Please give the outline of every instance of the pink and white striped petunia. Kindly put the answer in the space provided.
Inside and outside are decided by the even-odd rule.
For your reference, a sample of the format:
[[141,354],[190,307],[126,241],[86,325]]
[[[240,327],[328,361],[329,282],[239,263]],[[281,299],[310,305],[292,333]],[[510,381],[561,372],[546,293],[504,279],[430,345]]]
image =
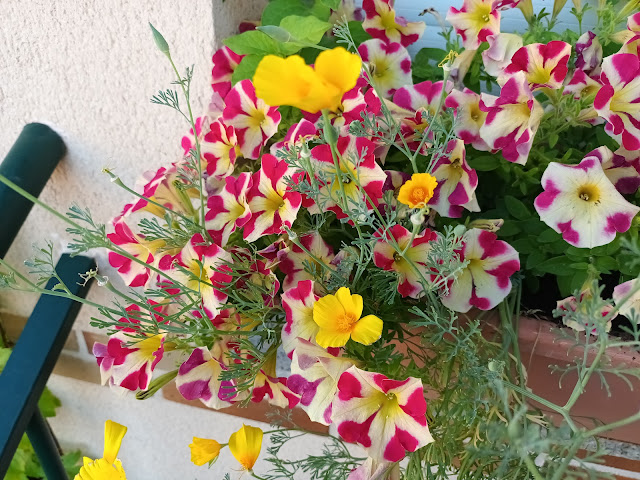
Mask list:
[[231,81],[233,73],[244,56],[237,54],[227,47],[225,46],[213,53],[212,60],[213,66],[211,74],[212,74],[212,82],[211,86],[214,92],[220,95],[223,100],[231,89]]
[[117,269],[120,275],[128,286],[133,287],[139,287],[147,285],[150,278],[150,270],[147,265],[153,265],[155,260],[155,256],[159,249],[165,245],[164,240],[159,239],[152,241],[146,241],[144,236],[133,233],[122,217],[118,217],[113,223],[115,232],[106,235],[111,242],[132,256],[140,260],[144,265],[134,261],[129,258],[115,252],[110,251],[108,255],[108,259],[111,266]]
[[195,348],[187,360],[179,368],[176,383],[177,389],[186,400],[199,400],[209,408],[218,409],[227,407],[231,405],[235,390],[233,385],[229,382],[221,382],[220,377],[222,371],[226,369],[222,358],[226,349],[217,342],[213,347],[212,351],[204,347]]
[[622,146],[628,150],[640,150],[640,60],[635,54],[613,54],[603,60],[600,81],[603,85],[598,92],[594,101],[594,107],[600,117],[604,118],[607,122],[605,129],[607,133],[615,138],[620,138]]
[[190,128],[188,133],[182,137],[181,141],[181,145],[183,149],[184,156],[188,156],[191,150],[196,150],[196,135],[199,141],[203,140],[202,139],[203,133],[208,127],[210,119],[207,115],[195,118],[195,130],[196,134],[194,135],[194,129]]
[[396,42],[400,43],[405,47],[414,43],[422,36],[426,26],[424,22],[409,22],[403,17],[397,16],[394,7],[394,0],[363,0],[363,7],[366,17],[362,25],[365,31],[373,37],[389,42]]
[[480,136],[491,149],[501,150],[504,158],[508,161],[524,165],[527,160],[533,140],[543,114],[542,106],[533,96],[523,72],[518,72],[510,77],[502,87],[499,98],[483,93],[481,96],[480,109],[488,113],[484,124],[480,129]]
[[511,62],[513,56],[523,45],[523,41],[520,35],[508,33],[501,33],[488,36],[486,41],[488,42],[489,48],[481,53],[486,72],[490,75],[497,78],[504,74],[504,70]]
[[[349,21],[355,21],[362,22],[364,19],[364,13],[361,7],[358,6],[356,0],[340,0],[336,9],[331,9],[331,15],[328,21],[333,25],[343,21],[345,18]],[[331,30],[327,33],[331,36]]]
[[163,358],[165,334],[160,334],[149,336],[143,340],[136,341],[127,336],[123,331],[110,336],[106,345],[96,342],[93,347],[93,352],[99,366],[102,384],[118,387],[133,391],[148,389],[152,374],[158,362]]
[[206,170],[208,175],[216,177],[225,177],[233,172],[236,159],[239,154],[239,150],[237,138],[233,127],[225,125],[221,119],[217,119],[209,125],[209,130],[204,136],[201,143],[201,153],[202,157],[206,162]]
[[460,255],[460,260],[470,260],[467,265],[454,281],[450,280],[446,289],[441,292],[442,303],[448,308],[457,312],[466,313],[473,307],[483,310],[490,310],[500,303],[509,293],[512,286],[510,278],[520,267],[519,256],[517,251],[507,243],[497,239],[497,234],[484,230],[473,228],[466,231],[463,237],[463,245]]
[[279,160],[271,154],[263,154],[261,161],[261,168],[252,175],[252,185],[247,194],[247,200],[252,216],[243,228],[244,239],[248,242],[252,242],[265,235],[282,233],[284,226],[290,227],[295,220],[302,201],[300,193],[287,190],[287,178],[292,174],[285,160]]
[[327,350],[306,340],[300,339],[293,353],[291,368],[291,374],[288,378],[287,384],[290,389],[301,397],[299,405],[307,414],[312,421],[328,425],[332,423],[332,405],[337,392],[339,377],[347,370],[354,365],[354,361],[347,357],[342,357],[336,349]]
[[[579,303],[575,296],[571,296],[556,302],[556,307],[559,312],[564,324],[578,332],[583,332],[589,329],[589,334],[598,336],[600,329],[598,324],[599,320],[593,317],[594,312],[588,311],[582,303]],[[599,322],[602,322],[602,317],[607,317],[614,308],[612,304],[607,303],[600,308],[599,313],[601,318]],[[594,295],[588,287],[580,293],[580,298],[581,302]],[[604,329],[608,333],[611,328],[611,320],[617,316],[617,313],[608,319]]]
[[[331,269],[331,262],[335,256],[333,249],[329,244],[328,245],[316,231],[299,237],[299,241],[303,245],[304,250],[293,243],[287,248],[278,252],[278,267],[286,276],[283,283],[284,290],[295,287],[301,280],[312,280],[316,278],[312,273],[308,272],[308,266],[312,267],[319,278],[327,277],[328,273],[324,267],[318,263],[317,258]],[[315,287],[320,289],[319,293],[323,292],[321,284]],[[311,252],[317,259],[312,258],[307,252]]]
[[613,153],[608,147],[602,146],[588,153],[585,158],[595,157],[602,165],[604,173],[618,191],[622,194],[634,194],[640,186],[640,153],[637,151],[628,151],[621,147]]
[[201,234],[195,234],[185,246],[175,257],[169,265],[161,263],[160,267],[169,271],[170,276],[194,292],[198,292],[202,299],[202,306],[209,318],[214,318],[220,313],[221,307],[227,299],[227,295],[222,289],[233,280],[229,273],[230,269],[227,264],[232,260],[231,255],[216,244],[207,245]]
[[255,89],[251,81],[247,79],[239,82],[232,88],[225,98],[225,108],[223,112],[223,120],[225,124],[234,127],[239,147],[244,157],[250,159],[256,159],[260,157],[261,149],[266,143],[277,131],[281,116],[277,108],[266,105],[264,101],[256,97]]
[[281,296],[282,306],[285,312],[286,318],[286,323],[283,327],[281,336],[282,340],[282,347],[286,354],[291,357],[295,348],[297,347],[299,338],[313,343],[319,328],[313,319],[313,306],[319,297],[314,292],[314,282],[311,280],[302,280],[293,288],[285,288],[284,292]]
[[251,217],[251,213],[247,199],[247,194],[252,185],[252,180],[251,176],[248,172],[244,172],[235,177],[229,176],[225,178],[225,185],[220,191],[208,197],[207,206],[208,209],[205,216],[206,228],[214,242],[222,247],[226,246],[230,236],[237,228],[240,228],[248,222]]
[[[340,105],[335,111],[329,111],[328,116],[333,126],[346,133],[350,124],[354,121],[361,121],[362,117],[362,112],[376,110],[377,106],[379,110],[379,100],[375,95],[374,90],[369,90],[365,93],[363,92],[364,88],[367,84],[365,79],[360,77],[355,87],[343,94]],[[302,111],[304,117],[317,125],[318,121],[322,116],[321,112],[313,114]]]
[[[638,322],[640,319],[640,291],[632,292],[638,285],[639,279],[634,279],[618,285],[614,288],[612,299],[619,308],[619,313],[630,320]],[[627,298],[630,294],[631,295],[627,300]]]
[[[450,92],[445,100],[445,107],[454,109],[455,118],[454,129],[456,136],[466,144],[471,144],[476,150],[485,151],[490,150],[485,141],[480,137],[480,128],[484,123],[488,112],[480,110],[480,104],[481,96],[467,88],[461,91],[455,89]],[[491,99],[491,95],[485,94],[485,98]]]
[[338,392],[333,405],[333,420],[336,424],[339,435],[348,442],[357,443],[364,447],[370,457],[378,461],[398,462],[404,458],[407,452],[412,452],[434,441],[429,431],[426,418],[427,405],[424,396],[423,386],[420,379],[410,377],[402,381],[390,379],[379,373],[363,371],[354,366],[342,374],[338,382]]
[[527,45],[522,47],[514,53],[511,59],[511,63],[504,68],[504,76],[507,78],[518,72],[524,72],[526,78],[532,91],[542,88],[558,89],[562,86],[568,71],[567,63],[571,55],[571,47],[568,43],[560,41],[552,41],[546,44],[536,43]]
[[[584,99],[591,97],[595,97],[602,85],[598,80],[591,77],[583,70],[578,69],[574,71],[570,81],[565,86],[563,93],[566,94],[572,94],[575,100]],[[594,114],[598,119],[597,114],[594,109]]]
[[591,248],[607,244],[614,240],[617,232],[626,232],[630,227],[632,219],[639,212],[640,208],[626,201],[604,173],[602,165],[597,157],[591,156],[583,159],[579,165],[565,165],[553,162],[549,164],[542,177],[541,181],[544,191],[534,200],[534,205],[542,221],[561,234],[567,243],[580,248]]
[[464,48],[472,50],[478,49],[482,42],[486,42],[489,36],[498,34],[500,30],[500,11],[494,6],[495,0],[464,0],[461,10],[450,6],[447,14],[446,19],[454,28],[457,34],[461,36]]
[[282,408],[292,409],[299,403],[300,397],[291,391],[287,385],[287,377],[276,377],[275,372],[266,374],[265,370],[260,370],[256,376],[251,395],[251,401],[258,404],[266,398],[267,402],[272,405]]
[[[437,234],[428,229],[415,236],[412,241],[412,233],[401,225],[395,225],[387,231],[379,230],[373,235],[378,239],[373,249],[373,258],[375,265],[384,270],[396,272],[399,278],[398,291],[403,297],[419,298],[425,294],[424,283],[429,282],[431,278],[426,263],[431,247],[430,243],[437,238]],[[390,242],[396,243],[403,255],[401,256],[397,249],[392,246]]]
[[358,51],[364,62],[368,63],[371,76],[370,80],[376,85],[382,96],[389,97],[394,93],[396,89],[403,86],[412,84],[411,67],[411,59],[409,54],[405,47],[401,44],[396,42],[390,43],[385,42],[379,39],[372,39],[364,42],[358,47]]
[[469,166],[466,160],[466,153],[463,140],[458,139],[450,141],[445,152],[437,159],[432,172],[438,183],[432,198],[429,202],[429,206],[443,216],[453,218],[459,218],[462,214],[463,208],[472,211],[480,211],[475,196],[475,190],[478,184],[477,172]]
[[581,70],[590,75],[597,76],[600,72],[600,67],[603,57],[603,48],[595,34],[591,31],[587,31],[578,39],[575,46],[576,52],[576,59],[575,64],[576,68]]
[[300,122],[293,124],[288,130],[283,140],[275,143],[271,146],[270,151],[271,154],[277,157],[277,152],[282,149],[290,150],[292,146],[300,146],[305,144],[305,142],[318,138],[319,133],[318,129],[314,123],[304,118]]
[[[343,176],[344,193],[350,206],[355,202],[360,203],[365,201],[370,209],[377,207],[379,200],[382,196],[382,188],[386,180],[386,174],[376,162],[374,153],[375,143],[361,137],[344,136],[338,138],[337,149],[340,156],[339,166]],[[332,181],[325,180],[320,190],[322,209],[334,211],[339,219],[347,216],[339,205],[344,204],[339,183],[335,178],[337,172],[329,145],[324,144],[314,147],[311,151],[311,160],[315,165],[317,169],[322,171]]]
[[622,43],[623,44],[618,53],[629,53],[640,57],[640,11],[628,17],[627,24],[627,30],[620,32],[618,32],[612,36],[612,39],[618,43]]

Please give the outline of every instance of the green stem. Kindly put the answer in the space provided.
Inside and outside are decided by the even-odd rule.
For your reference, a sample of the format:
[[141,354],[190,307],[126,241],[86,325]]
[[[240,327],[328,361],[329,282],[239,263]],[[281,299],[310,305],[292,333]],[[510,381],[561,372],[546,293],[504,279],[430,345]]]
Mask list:
[[536,480],[544,480],[544,478],[540,473],[532,459],[526,453],[523,457],[523,459],[529,471],[534,478]]

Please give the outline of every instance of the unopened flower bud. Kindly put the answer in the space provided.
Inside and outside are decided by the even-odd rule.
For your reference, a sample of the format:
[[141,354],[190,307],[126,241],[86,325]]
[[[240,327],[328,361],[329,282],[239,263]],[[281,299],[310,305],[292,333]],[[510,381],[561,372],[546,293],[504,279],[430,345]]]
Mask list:
[[498,231],[502,227],[504,223],[504,219],[480,219],[472,221],[469,225],[469,228],[476,228],[488,231],[494,233]]
[[425,218],[424,212],[422,210],[418,210],[420,211],[417,211],[411,215],[410,220],[413,226],[420,226],[424,224]]
[[453,232],[456,237],[462,237],[466,231],[466,227],[463,225],[458,225],[454,228]]

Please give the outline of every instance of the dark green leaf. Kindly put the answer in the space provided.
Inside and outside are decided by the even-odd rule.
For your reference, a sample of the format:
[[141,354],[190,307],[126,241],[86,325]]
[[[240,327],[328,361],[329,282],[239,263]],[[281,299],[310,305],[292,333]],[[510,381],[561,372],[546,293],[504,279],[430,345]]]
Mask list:
[[232,75],[232,84],[236,85],[235,84],[240,81],[246,79],[252,79],[259,63],[264,56],[252,54],[244,56]]
[[546,258],[546,254],[545,253],[540,251],[535,251],[537,252],[534,252],[528,256],[526,264],[526,268],[530,270],[531,269],[535,268],[538,264],[542,263]]
[[524,220],[528,219],[532,216],[530,211],[523,202],[513,196],[507,195],[505,198],[505,204],[507,209],[511,215],[515,218],[519,220]]
[[558,256],[547,260],[542,262],[534,267],[537,271],[545,273],[550,273],[559,276],[571,275],[576,272],[570,268],[570,263],[573,263],[569,259],[564,256]]
[[350,32],[354,41],[357,46],[368,40],[372,38],[364,29],[361,22],[355,21],[349,21],[348,24]]
[[507,221],[500,229],[497,234],[501,237],[505,237],[512,236],[516,234],[521,232],[521,230],[515,223],[511,221]]
[[495,156],[486,155],[473,159],[469,160],[469,165],[474,169],[478,171],[490,171],[494,170],[499,167],[501,162],[499,157]]
[[537,241],[541,243],[550,243],[558,241],[563,241],[562,236],[558,233],[551,229],[548,229],[544,231],[538,236]]
[[321,20],[328,20],[330,13],[330,8],[328,7],[319,0],[271,0],[265,8],[262,15],[262,25],[280,25],[281,20],[286,17],[292,15],[296,15],[305,16],[312,15]]
[[610,273],[613,271],[618,271],[619,267],[618,266],[618,262],[614,258],[607,256],[602,257],[597,257],[595,260],[595,265],[599,272],[604,273]]

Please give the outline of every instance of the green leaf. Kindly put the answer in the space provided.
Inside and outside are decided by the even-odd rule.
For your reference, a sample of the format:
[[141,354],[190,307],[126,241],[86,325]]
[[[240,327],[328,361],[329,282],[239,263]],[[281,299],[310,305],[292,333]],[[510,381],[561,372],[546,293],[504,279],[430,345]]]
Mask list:
[[357,46],[368,40],[372,38],[364,29],[361,22],[355,21],[349,21],[348,24],[350,32],[354,41]]
[[47,388],[45,388],[38,402],[38,405],[44,417],[54,417],[56,414],[56,408],[60,406],[61,404],[60,400]]
[[76,450],[71,452],[64,454],[61,458],[63,464],[66,471],[70,478],[74,478],[79,472],[82,465],[81,458],[82,460],[82,454],[80,450]]
[[553,148],[557,143],[559,139],[559,135],[556,133],[551,133],[549,136],[549,138],[548,143],[550,148]]
[[500,166],[500,159],[496,156],[485,155],[474,159],[469,159],[469,165],[474,169],[478,171],[490,171],[494,170]]
[[557,256],[549,259],[535,266],[535,270],[545,273],[550,273],[559,276],[573,275],[576,272],[569,267],[570,263],[573,263],[569,259],[564,256]]
[[521,254],[526,254],[534,252],[537,248],[535,244],[534,244],[527,238],[519,238],[509,243],[514,248]]
[[563,241],[562,236],[558,233],[551,229],[547,229],[538,236],[537,241],[541,243],[552,243],[558,241]]
[[0,372],[1,374],[8,360],[12,350],[8,348],[0,348]]
[[340,5],[341,1],[342,0],[321,0],[321,3],[329,8],[333,10],[337,10]]
[[504,197],[505,201],[506,208],[513,217],[519,220],[524,220],[528,219],[532,216],[530,211],[525,205],[525,204],[513,196],[508,195]]
[[504,222],[506,223],[502,226],[498,232],[499,237],[505,237],[512,236],[521,232],[521,229],[514,223],[516,222]]
[[254,75],[258,65],[263,57],[262,55],[251,54],[243,57],[241,61],[237,66],[234,72],[233,72],[231,80],[233,85],[244,79],[251,79]]
[[436,65],[446,56],[447,52],[441,49],[435,48],[422,48],[416,55],[412,63],[412,72],[414,76],[423,79],[430,78],[434,70],[441,70]]
[[241,55],[250,54],[265,55],[269,54],[280,55],[282,54],[281,44],[265,33],[257,30],[251,30],[238,35],[226,38],[223,43],[237,54]]
[[534,252],[528,256],[526,264],[526,268],[530,270],[534,268],[539,264],[543,262],[546,258],[546,254],[545,253],[540,251],[535,251],[537,252]]
[[330,13],[330,8],[325,5],[321,0],[272,0],[265,8],[262,15],[262,25],[280,25],[280,23],[286,16],[295,15],[306,16],[311,15],[325,21],[329,19]]
[[613,258],[609,256],[605,256],[603,257],[597,257],[594,263],[599,272],[604,273],[610,273],[613,271],[618,271],[619,267],[618,266],[618,262]]
[[322,38],[326,31],[330,29],[332,25],[313,16],[307,16],[289,15],[281,20],[280,27],[289,33],[293,38],[288,41],[292,43],[298,43],[302,46],[309,44],[317,44]]

